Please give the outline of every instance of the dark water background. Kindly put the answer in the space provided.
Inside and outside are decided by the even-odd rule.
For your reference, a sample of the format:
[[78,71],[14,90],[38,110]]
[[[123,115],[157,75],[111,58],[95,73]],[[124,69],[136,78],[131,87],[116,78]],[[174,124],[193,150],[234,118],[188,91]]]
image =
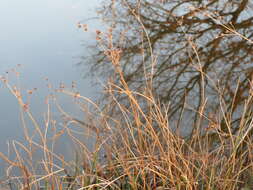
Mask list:
[[[24,92],[29,89],[38,88],[37,92],[33,95],[31,101],[32,111],[39,121],[46,110],[45,97],[48,93],[45,78],[49,79],[50,83],[57,87],[60,83],[64,83],[69,86],[75,81],[81,94],[95,100],[97,96],[99,89],[93,86],[91,79],[87,78],[83,79],[83,75],[88,68],[84,66],[80,67],[76,65],[81,60],[80,57],[86,54],[85,48],[82,44],[94,43],[95,38],[93,31],[102,26],[96,19],[88,20],[85,19],[96,17],[95,9],[99,4],[100,0],[70,0],[66,1],[58,0],[24,0],[20,1],[14,0],[1,0],[0,5],[0,75],[5,76],[6,72],[20,64],[22,65],[17,69],[20,73],[20,85]],[[12,140],[23,140],[23,133],[19,113],[19,106],[14,96],[1,83],[0,88],[0,151],[7,154],[7,144],[12,142]],[[71,107],[71,102],[69,99],[61,98],[61,102],[66,105],[69,110],[78,115],[80,111]],[[89,25],[90,30],[86,32],[76,26],[79,21],[83,21]],[[9,77],[11,84],[17,85],[16,76],[10,72]],[[0,157],[0,168],[2,169],[4,164]]]

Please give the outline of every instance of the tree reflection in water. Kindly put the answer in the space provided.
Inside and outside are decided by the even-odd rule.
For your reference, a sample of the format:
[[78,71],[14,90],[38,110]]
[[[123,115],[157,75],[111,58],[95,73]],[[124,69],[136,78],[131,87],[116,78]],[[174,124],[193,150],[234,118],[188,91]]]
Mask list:
[[[152,91],[162,103],[171,105],[168,111],[168,119],[181,122],[176,125],[185,126],[185,130],[191,131],[194,127],[189,127],[198,125],[202,122],[217,122],[221,125],[221,129],[226,132],[227,128],[220,109],[222,101],[225,114],[230,115],[232,123],[239,121],[239,115],[249,94],[250,81],[253,75],[253,6],[250,0],[167,0],[161,1],[141,0],[120,0],[112,1],[101,8],[100,12],[105,21],[112,27],[105,36],[98,32],[98,43],[90,62],[92,70],[107,77],[111,75],[112,69],[101,45],[108,49],[116,47],[121,50],[121,64],[125,78],[129,86],[135,90],[142,90],[146,83],[152,81]],[[120,87],[120,77],[115,75],[113,79]],[[107,43],[109,35],[113,35],[113,44]],[[204,106],[204,117],[199,115]],[[251,114],[251,106],[248,106],[248,113]]]

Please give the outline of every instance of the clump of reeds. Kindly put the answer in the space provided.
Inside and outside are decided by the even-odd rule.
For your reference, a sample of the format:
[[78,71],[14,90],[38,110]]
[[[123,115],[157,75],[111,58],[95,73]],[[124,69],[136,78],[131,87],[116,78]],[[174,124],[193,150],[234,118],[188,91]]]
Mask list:
[[[25,136],[27,141],[26,145],[16,141],[13,142],[16,158],[11,160],[1,153],[1,157],[10,165],[6,171],[10,182],[19,189],[94,189],[237,189],[242,188],[251,189],[253,184],[252,165],[252,135],[253,119],[248,117],[247,111],[251,105],[253,93],[250,91],[248,99],[245,103],[245,107],[240,117],[237,133],[233,134],[229,129],[226,133],[220,129],[220,123],[212,121],[208,123],[207,131],[195,130],[191,138],[182,137],[173,130],[166,114],[168,108],[164,105],[160,105],[158,100],[152,95],[152,91],[147,87],[141,92],[132,91],[127,85],[120,67],[120,50],[111,50],[108,55],[115,68],[115,74],[120,74],[121,86],[117,86],[110,82],[107,87],[108,100],[117,112],[116,116],[106,114],[105,110],[100,112],[97,106],[96,111],[96,117],[92,118],[94,124],[87,124],[70,116],[58,105],[59,111],[64,115],[65,123],[61,129],[48,138],[50,129],[58,126],[52,123],[49,110],[43,126],[39,126],[28,107],[23,102],[21,93],[16,90],[3,77],[2,80],[16,97],[22,109],[22,114],[29,116],[38,134],[37,138],[32,138],[26,130]],[[53,150],[53,143],[64,133],[68,134],[78,147],[77,159],[74,163],[67,162]],[[75,131],[70,126],[71,122],[87,128],[93,134],[95,145],[92,151],[79,139],[75,135]],[[71,92],[64,89],[58,90],[79,100],[89,100],[75,92]],[[40,149],[43,155],[41,159],[33,160],[33,152]],[[227,129],[232,128],[230,118],[223,114]],[[118,95],[124,95],[124,103],[118,102]],[[13,169],[21,176],[11,176]],[[21,147],[23,153],[19,152]]]

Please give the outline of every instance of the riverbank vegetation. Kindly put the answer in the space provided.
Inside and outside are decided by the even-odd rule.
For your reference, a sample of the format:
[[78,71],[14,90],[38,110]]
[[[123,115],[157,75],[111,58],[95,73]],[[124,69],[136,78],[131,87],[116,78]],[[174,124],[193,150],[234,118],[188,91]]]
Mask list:
[[[121,1],[112,1],[100,11],[110,25],[108,31],[96,31],[97,49],[95,56],[93,71],[107,72],[103,99],[100,103],[95,103],[84,97],[72,86],[68,88],[61,84],[59,88],[53,89],[48,85],[52,92],[45,103],[48,107],[43,124],[37,122],[20,89],[10,84],[5,76],[1,78],[2,82],[17,99],[21,109],[21,116],[24,128],[25,143],[13,141],[13,151],[16,158],[10,158],[1,152],[0,156],[9,164],[6,170],[7,182],[11,189],[80,189],[145,189],[206,190],[241,189],[248,190],[253,188],[253,147],[252,136],[253,132],[252,105],[253,98],[252,41],[252,25],[253,15],[247,12],[249,1],[245,0],[237,1],[163,1],[159,2],[123,0]],[[57,100],[57,94],[66,94],[83,111],[83,119],[77,118],[63,108]],[[70,163],[56,151],[55,144],[62,139],[68,139],[74,152]],[[51,112],[53,106],[61,114],[61,120],[55,120]],[[80,23],[79,26],[87,30],[87,25]],[[27,91],[28,95],[32,95],[33,91]],[[27,119],[33,128],[27,125]]]

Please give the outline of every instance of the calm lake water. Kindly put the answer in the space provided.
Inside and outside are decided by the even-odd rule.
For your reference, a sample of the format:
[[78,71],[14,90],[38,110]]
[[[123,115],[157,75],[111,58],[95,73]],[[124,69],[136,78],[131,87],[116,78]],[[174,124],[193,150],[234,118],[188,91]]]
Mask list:
[[[94,43],[95,38],[92,29],[98,29],[102,25],[95,19],[86,22],[91,29],[90,32],[85,32],[77,27],[77,23],[88,18],[92,18],[96,16],[95,9],[101,1],[97,0],[70,0],[66,1],[58,0],[24,0],[20,1],[16,0],[2,0],[0,3],[0,21],[1,25],[0,36],[0,75],[5,75],[5,72],[21,64],[21,67],[17,69],[21,73],[20,78],[21,87],[25,92],[27,89],[38,88],[37,92],[33,95],[31,101],[33,114],[38,117],[42,117],[46,107],[44,102],[45,97],[48,93],[46,85],[45,76],[49,79],[51,83],[57,87],[62,82],[69,86],[75,81],[81,94],[95,100],[99,89],[93,86],[90,78],[83,79],[84,73],[88,68],[84,66],[77,66],[81,56],[85,55],[85,47],[81,44]],[[23,134],[19,113],[19,107],[15,98],[1,83],[0,88],[0,125],[1,129],[0,138],[0,151],[7,154],[7,143],[13,140],[22,140]],[[10,80],[12,84],[17,84],[14,74],[10,74]],[[63,103],[68,103],[69,100],[62,98]],[[0,158],[1,169],[4,166],[3,162]],[[68,109],[72,109],[70,104]],[[76,114],[79,114],[77,109]]]

